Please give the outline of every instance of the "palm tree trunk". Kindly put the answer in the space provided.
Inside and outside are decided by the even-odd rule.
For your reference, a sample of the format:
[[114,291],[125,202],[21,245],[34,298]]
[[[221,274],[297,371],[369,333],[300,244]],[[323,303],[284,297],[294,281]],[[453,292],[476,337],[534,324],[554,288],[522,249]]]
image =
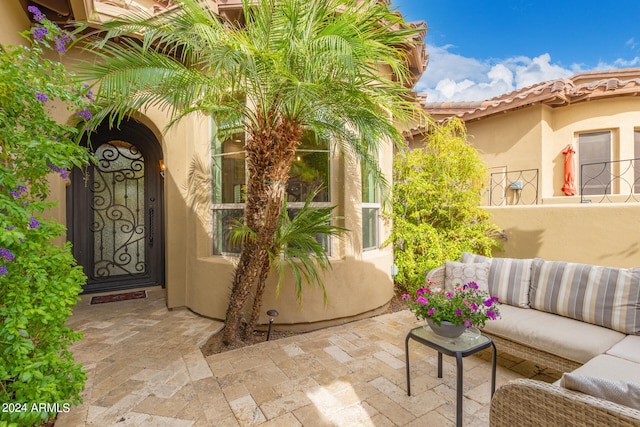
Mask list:
[[[241,339],[244,307],[252,288],[259,286],[258,280],[266,262],[268,268],[268,249],[272,246],[279,221],[279,217],[283,204],[289,171],[294,158],[296,148],[300,142],[302,131],[296,124],[274,120],[269,116],[265,118],[259,115],[258,122],[265,124],[262,129],[250,129],[246,147],[248,179],[247,184],[247,199],[245,203],[245,224],[257,234],[255,239],[247,242],[243,245],[238,265],[235,271],[231,295],[227,311],[223,336],[224,344],[229,345]],[[259,310],[264,286],[255,294],[259,304],[253,310]]]
[[[240,340],[242,336],[244,306],[250,294],[261,274],[264,264],[269,262],[267,249],[271,246],[278,222],[278,218],[271,219],[270,211],[277,210],[273,205],[283,205],[277,199],[268,201],[266,208],[256,210],[263,213],[264,223],[258,232],[256,240],[245,242],[241,253],[239,262],[235,272],[232,290],[226,316],[225,327],[223,335],[223,341],[227,346]],[[246,219],[254,213],[245,214],[245,221],[250,222]],[[249,228],[256,229],[249,224]],[[249,210],[248,204],[245,210]]]
[[243,318],[243,309],[246,301],[251,289],[251,283],[254,282],[256,275],[255,261],[257,257],[252,259],[251,255],[244,255],[252,253],[257,254],[259,251],[251,246],[257,246],[256,242],[246,242],[240,257],[240,259],[235,271],[233,285],[226,315],[225,326],[223,333],[223,344],[230,345],[240,340],[240,334]]
[[252,335],[260,315],[260,309],[262,305],[262,298],[266,284],[266,280],[268,277],[270,270],[270,260],[267,256],[267,258],[263,265],[259,276],[254,298],[251,316],[245,327],[243,335],[243,340],[248,341]]

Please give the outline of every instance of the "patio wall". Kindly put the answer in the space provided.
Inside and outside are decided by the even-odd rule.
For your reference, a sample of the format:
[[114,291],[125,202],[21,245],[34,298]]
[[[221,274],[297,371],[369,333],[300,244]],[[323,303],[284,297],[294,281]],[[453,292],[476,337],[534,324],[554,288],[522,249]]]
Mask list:
[[521,258],[541,257],[547,259],[619,267],[640,267],[640,203],[623,203],[622,204],[552,205],[493,207],[487,208],[494,223],[505,230],[509,240],[504,243],[504,251],[494,253],[494,256]]

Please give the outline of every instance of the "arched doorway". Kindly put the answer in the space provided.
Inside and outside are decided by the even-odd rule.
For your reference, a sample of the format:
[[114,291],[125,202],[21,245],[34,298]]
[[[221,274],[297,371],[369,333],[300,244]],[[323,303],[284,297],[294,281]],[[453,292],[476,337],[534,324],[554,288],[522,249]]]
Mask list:
[[88,278],[84,292],[101,292],[164,284],[163,186],[159,163],[162,159],[161,146],[152,131],[136,120],[130,119],[122,122],[119,128],[110,129],[106,123],[91,134],[90,145],[96,157],[96,164],[89,167],[85,175],[79,170],[73,171],[68,195],[67,220],[68,228],[68,240],[73,243],[73,252]]

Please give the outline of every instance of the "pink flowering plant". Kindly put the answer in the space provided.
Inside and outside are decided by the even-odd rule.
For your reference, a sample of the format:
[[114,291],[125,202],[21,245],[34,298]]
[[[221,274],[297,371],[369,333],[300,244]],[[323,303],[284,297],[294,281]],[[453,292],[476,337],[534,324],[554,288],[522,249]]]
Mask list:
[[490,296],[486,291],[480,290],[475,282],[470,282],[464,285],[458,285],[451,293],[437,286],[434,282],[428,281],[427,286],[418,288],[413,294],[404,294],[402,298],[417,317],[425,320],[430,319],[438,325],[445,321],[458,325],[480,327],[484,326],[487,320],[494,320],[499,317],[498,298]]

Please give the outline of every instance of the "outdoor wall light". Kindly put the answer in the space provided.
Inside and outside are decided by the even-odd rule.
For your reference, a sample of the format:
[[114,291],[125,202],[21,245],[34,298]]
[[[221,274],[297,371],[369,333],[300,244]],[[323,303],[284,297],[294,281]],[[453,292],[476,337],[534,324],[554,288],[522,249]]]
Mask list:
[[523,188],[523,181],[521,180],[517,180],[515,181],[510,181],[509,186],[510,189],[515,190],[522,190]]
[[161,177],[164,178],[165,176],[165,165],[163,159],[159,160],[159,169]]
[[266,314],[271,317],[270,318],[267,336],[266,340],[269,341],[272,325],[274,321],[275,320],[273,319],[279,315],[278,311],[274,309],[271,309],[266,312]]

